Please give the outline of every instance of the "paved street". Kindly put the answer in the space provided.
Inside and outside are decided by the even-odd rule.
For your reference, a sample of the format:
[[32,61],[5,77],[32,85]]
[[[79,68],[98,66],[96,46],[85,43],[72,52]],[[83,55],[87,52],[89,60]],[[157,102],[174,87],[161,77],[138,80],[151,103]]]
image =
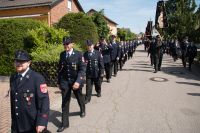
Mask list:
[[[124,66],[123,71],[119,71],[117,77],[113,77],[109,83],[104,82],[102,86],[102,97],[97,99],[93,90],[93,96],[90,103],[86,105],[86,118],[80,118],[79,113],[79,108],[76,100],[73,96],[71,100],[70,117],[70,127],[63,132],[66,133],[200,133],[200,68],[195,67],[193,71],[191,72],[181,66],[181,60],[174,62],[170,56],[165,55],[163,61],[162,71],[157,73],[153,73],[153,69],[150,65],[149,57],[147,57],[147,53],[143,51],[143,46],[139,46],[135,54],[133,59],[129,60]],[[48,128],[52,133],[56,132],[57,128],[60,124],[61,114],[61,97],[57,88],[50,88],[51,110]],[[9,132],[10,117],[9,102],[9,98],[4,98],[5,93],[9,83],[5,81],[0,84],[0,127],[0,133],[4,133]]]

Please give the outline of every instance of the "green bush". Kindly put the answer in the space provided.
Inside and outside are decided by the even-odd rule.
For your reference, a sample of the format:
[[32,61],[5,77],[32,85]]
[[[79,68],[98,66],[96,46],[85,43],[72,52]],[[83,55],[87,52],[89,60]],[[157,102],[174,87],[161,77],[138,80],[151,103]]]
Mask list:
[[52,87],[56,87],[57,83],[57,69],[56,69],[58,66],[58,62],[43,62],[39,61],[41,62],[32,62],[31,64],[31,68],[36,71],[43,75],[46,81],[47,85]]
[[64,36],[69,36],[68,32],[67,32],[63,29],[57,29],[53,27],[48,27],[47,25],[43,25],[45,26],[41,27],[31,30],[29,30],[27,40],[26,38],[27,45],[28,47],[32,47],[32,49],[30,49],[31,57],[32,57],[32,61],[36,61],[42,62],[40,61],[47,62],[57,62],[59,58],[60,52],[64,51],[63,50],[62,40]]
[[37,27],[39,27],[43,24],[39,21],[30,19],[3,19],[5,20],[0,20],[0,75],[8,75],[14,71],[13,59],[15,50],[19,49],[23,49],[28,50],[31,48],[25,47],[25,39],[27,36],[27,32],[29,29],[33,29]]
[[92,17],[90,17],[83,13],[71,13],[67,14],[60,20],[56,26],[60,28],[66,29],[70,34],[74,40],[75,42],[78,46],[79,47],[84,50],[86,49],[86,47],[85,43],[87,39],[89,39],[93,41],[95,44],[98,40],[98,37],[97,28],[91,18]]

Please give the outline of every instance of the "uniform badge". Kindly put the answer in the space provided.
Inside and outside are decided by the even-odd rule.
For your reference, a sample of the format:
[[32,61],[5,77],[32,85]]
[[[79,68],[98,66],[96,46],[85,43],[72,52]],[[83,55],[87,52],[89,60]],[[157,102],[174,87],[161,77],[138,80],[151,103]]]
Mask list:
[[40,91],[43,93],[47,93],[48,91],[47,85],[45,84],[41,84],[40,87]]
[[26,75],[26,78],[29,79],[29,75]]
[[85,60],[83,56],[82,58],[82,62],[85,62]]

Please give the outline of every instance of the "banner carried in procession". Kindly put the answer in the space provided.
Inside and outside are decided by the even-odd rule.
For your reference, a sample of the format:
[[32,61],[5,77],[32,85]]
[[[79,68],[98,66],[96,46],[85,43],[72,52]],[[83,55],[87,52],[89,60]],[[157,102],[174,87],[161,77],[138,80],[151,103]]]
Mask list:
[[155,25],[156,29],[162,29],[167,27],[168,26],[167,21],[167,17],[166,13],[165,4],[163,0],[162,1],[158,1],[157,3],[156,14],[155,21]]
[[146,28],[145,35],[148,39],[149,38],[152,36],[152,33],[153,21],[148,21]]

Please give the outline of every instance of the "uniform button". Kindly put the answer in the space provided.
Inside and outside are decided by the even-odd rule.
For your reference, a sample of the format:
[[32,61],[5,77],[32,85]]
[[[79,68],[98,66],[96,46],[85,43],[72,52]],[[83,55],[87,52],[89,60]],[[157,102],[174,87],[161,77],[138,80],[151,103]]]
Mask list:
[[16,113],[16,116],[18,116],[18,113]]
[[15,108],[18,109],[18,107]]
[[18,93],[14,93],[17,95],[18,95]]
[[16,102],[19,100],[15,99],[15,103]]

